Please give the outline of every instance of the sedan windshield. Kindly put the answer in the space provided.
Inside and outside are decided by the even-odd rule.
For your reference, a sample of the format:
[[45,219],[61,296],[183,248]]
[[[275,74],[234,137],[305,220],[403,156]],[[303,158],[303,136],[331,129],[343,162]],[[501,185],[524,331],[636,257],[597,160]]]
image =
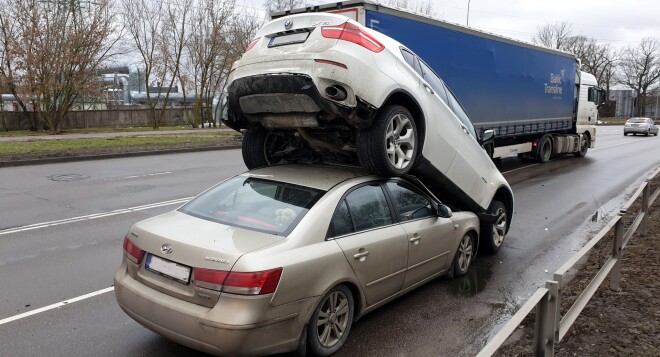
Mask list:
[[279,182],[266,180],[245,176],[237,176],[222,183],[210,189],[179,209],[179,211],[196,217],[228,225],[280,235],[285,235],[292,231],[295,226],[324,193],[320,190]]

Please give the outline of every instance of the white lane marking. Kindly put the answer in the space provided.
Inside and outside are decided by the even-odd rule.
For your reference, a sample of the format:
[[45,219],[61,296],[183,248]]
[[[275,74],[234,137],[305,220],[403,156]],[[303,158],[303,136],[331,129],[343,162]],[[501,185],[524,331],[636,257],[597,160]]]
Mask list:
[[159,173],[154,173],[139,175],[135,175],[123,177],[115,178],[107,178],[104,180],[108,181],[115,180],[130,179],[146,177],[158,176],[163,175],[171,174],[174,172],[157,172]]
[[44,312],[64,306],[72,303],[80,301],[99,295],[109,292],[113,291],[115,287],[111,287],[103,289],[67,300],[30,311],[17,315],[0,320],[0,326],[8,323],[14,321],[21,319]]
[[503,172],[500,173],[505,174],[517,171],[523,169],[528,168],[534,166],[540,165],[540,163],[535,163],[537,164],[533,164],[521,167],[507,171]]
[[194,197],[188,197],[179,199],[161,202],[139,206],[128,208],[115,210],[107,212],[87,215],[53,221],[45,222],[17,227],[0,230],[0,235],[4,235],[55,226],[72,223],[123,214],[155,208],[171,205],[181,204],[187,202]]
[[633,143],[637,143],[639,142],[654,139],[652,138],[647,138],[639,140],[625,142],[611,145],[602,147],[595,148],[590,151],[593,151],[610,148],[619,146]]

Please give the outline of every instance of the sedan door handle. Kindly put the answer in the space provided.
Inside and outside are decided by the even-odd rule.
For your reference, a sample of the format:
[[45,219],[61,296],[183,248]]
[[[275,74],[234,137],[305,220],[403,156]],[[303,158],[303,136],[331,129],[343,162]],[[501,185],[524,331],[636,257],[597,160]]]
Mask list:
[[355,254],[354,257],[354,259],[357,259],[362,261],[369,253],[368,251],[363,251],[365,252],[360,252]]
[[409,239],[410,242],[414,244],[419,244],[419,240],[421,239],[421,236],[417,235]]
[[467,126],[461,125],[461,127],[464,132],[464,133],[469,134],[469,132],[467,128],[465,127]]
[[431,94],[434,94],[434,92],[429,85],[425,84],[423,84],[425,89]]

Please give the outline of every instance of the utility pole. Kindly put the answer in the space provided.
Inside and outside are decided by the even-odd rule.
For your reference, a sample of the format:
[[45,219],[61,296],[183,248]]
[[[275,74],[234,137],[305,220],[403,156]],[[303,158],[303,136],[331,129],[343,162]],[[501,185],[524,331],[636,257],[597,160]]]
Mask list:
[[469,19],[470,5],[470,1],[472,0],[468,0],[467,15],[466,23],[466,27],[469,27]]

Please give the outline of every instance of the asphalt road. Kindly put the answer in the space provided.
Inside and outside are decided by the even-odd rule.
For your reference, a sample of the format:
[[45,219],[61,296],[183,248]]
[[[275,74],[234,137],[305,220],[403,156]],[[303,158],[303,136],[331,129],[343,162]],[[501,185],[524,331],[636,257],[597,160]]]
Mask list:
[[[55,164],[0,169],[0,356],[152,356],[203,355],[164,339],[139,325],[123,313],[116,305],[112,291],[112,277],[121,260],[123,236],[134,222],[170,210],[220,180],[245,170],[238,150],[218,151]],[[513,224],[500,253],[493,257],[480,256],[468,277],[456,280],[438,279],[366,316],[355,325],[347,344],[338,356],[375,355],[392,356],[449,355],[474,355],[497,329],[558,267],[583,245],[589,232],[604,224],[607,216],[616,213],[631,185],[638,185],[650,170],[660,164],[660,137],[623,137],[620,127],[599,127],[597,149],[589,151],[587,158],[563,157],[542,165],[523,163],[515,158],[503,158],[501,169],[513,187],[516,198],[516,211]],[[597,222],[590,222],[597,211]],[[41,309],[59,303],[55,308]]]

